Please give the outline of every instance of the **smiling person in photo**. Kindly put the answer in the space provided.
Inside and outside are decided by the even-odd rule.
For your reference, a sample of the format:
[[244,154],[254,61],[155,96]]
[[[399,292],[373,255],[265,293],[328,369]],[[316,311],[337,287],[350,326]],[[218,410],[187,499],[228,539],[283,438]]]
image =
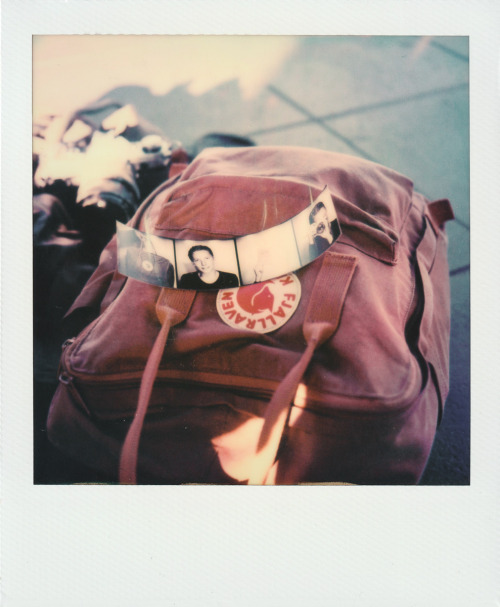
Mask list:
[[198,290],[231,288],[239,286],[239,282],[237,276],[231,273],[218,270],[215,265],[215,259],[214,254],[211,248],[205,245],[195,245],[189,249],[188,256],[197,271],[184,274],[179,281],[179,288],[186,289],[194,289]]

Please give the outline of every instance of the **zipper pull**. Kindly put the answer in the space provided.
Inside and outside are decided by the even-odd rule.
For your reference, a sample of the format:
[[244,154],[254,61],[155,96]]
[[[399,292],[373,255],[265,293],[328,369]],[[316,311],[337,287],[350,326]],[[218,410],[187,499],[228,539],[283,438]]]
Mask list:
[[73,381],[73,377],[68,374],[67,374],[64,370],[59,373],[59,377],[58,378],[59,382],[67,386]]
[[75,341],[75,337],[73,337],[65,340],[61,347],[62,351],[63,351],[70,345]]
[[[67,385],[68,381],[72,379],[65,371],[63,361],[63,355],[66,348],[74,342],[76,338],[73,337],[65,340],[61,347],[61,356],[58,367],[57,373],[59,381]],[[60,378],[64,378],[64,380]]]
[[59,383],[64,385],[71,396],[74,402],[88,417],[92,418],[94,417],[92,413],[84,401],[77,389],[74,383],[74,377],[70,375],[63,369],[58,378]]

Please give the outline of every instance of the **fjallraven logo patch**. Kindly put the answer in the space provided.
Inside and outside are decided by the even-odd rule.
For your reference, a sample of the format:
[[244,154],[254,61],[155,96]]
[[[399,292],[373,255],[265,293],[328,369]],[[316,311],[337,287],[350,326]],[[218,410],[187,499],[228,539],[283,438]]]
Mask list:
[[284,325],[295,312],[301,297],[301,287],[300,282],[294,274],[288,274],[281,277],[237,288],[219,290],[217,298],[217,309],[220,317],[228,325],[234,328],[251,330],[260,333],[265,333],[273,331]]

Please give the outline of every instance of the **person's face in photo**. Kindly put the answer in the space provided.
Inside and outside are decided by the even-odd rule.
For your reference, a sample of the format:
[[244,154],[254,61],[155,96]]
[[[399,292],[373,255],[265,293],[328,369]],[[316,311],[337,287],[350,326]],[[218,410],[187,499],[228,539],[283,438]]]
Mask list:
[[328,219],[327,211],[325,207],[321,207],[316,214],[314,218],[315,230],[316,235],[322,236],[324,237],[328,237],[330,231],[330,227]]
[[214,270],[214,258],[207,250],[202,250],[193,252],[192,256],[192,260],[195,267],[198,272],[202,274],[208,274]]

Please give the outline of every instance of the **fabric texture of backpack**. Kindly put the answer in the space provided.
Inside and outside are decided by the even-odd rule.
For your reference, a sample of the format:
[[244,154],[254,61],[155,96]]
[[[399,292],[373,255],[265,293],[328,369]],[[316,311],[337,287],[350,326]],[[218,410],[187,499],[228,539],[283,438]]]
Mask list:
[[117,270],[116,237],[104,248],[99,266],[69,311],[69,318],[91,311],[95,319],[63,346],[58,387],[48,417],[48,437],[60,450],[109,477],[110,482],[162,484],[199,483],[232,484],[285,484],[334,482],[360,484],[417,484],[426,464],[448,391],[450,303],[445,222],[453,216],[448,200],[429,201],[414,191],[411,180],[383,166],[346,155],[299,147],[206,148],[191,164],[181,167],[146,199],[128,225],[161,237],[192,240],[229,239],[269,229],[299,214],[326,186],[331,194],[342,233],[327,251],[294,273],[300,283],[301,298],[295,313],[279,328],[264,334],[228,326],[217,313],[217,292],[162,288],[120,275]]

